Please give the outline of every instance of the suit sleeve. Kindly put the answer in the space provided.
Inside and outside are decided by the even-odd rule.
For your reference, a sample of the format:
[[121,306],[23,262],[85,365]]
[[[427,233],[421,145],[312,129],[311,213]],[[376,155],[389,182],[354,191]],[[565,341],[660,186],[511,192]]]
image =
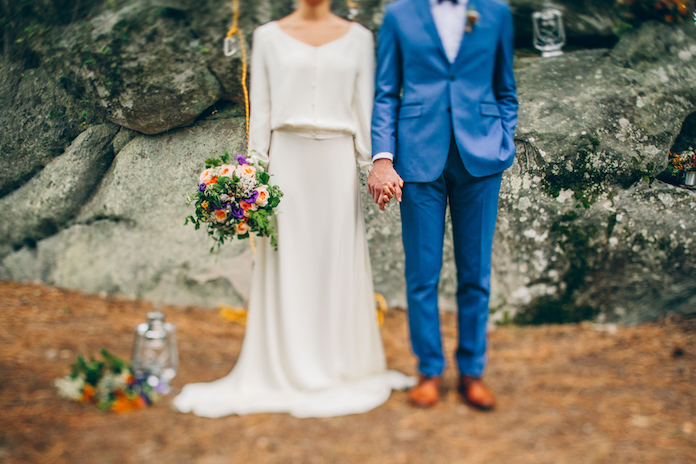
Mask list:
[[263,38],[256,29],[253,36],[250,73],[250,112],[249,145],[250,157],[255,161],[269,162],[269,151],[271,135],[271,112],[270,81],[265,56],[265,46]]
[[511,10],[506,6],[503,19],[497,47],[493,88],[501,115],[505,134],[502,150],[514,153],[514,136],[518,118],[517,114],[518,104],[515,79],[513,69],[513,24]]
[[360,58],[356,80],[353,102],[353,109],[356,116],[357,128],[355,136],[355,147],[357,162],[361,170],[368,174],[372,166],[370,131],[370,124],[373,106],[375,73],[374,40],[371,33],[366,31],[365,38],[361,43]]
[[378,36],[377,61],[375,84],[375,100],[372,118],[372,154],[389,153],[396,155],[396,141],[397,113],[400,102],[400,95],[402,84],[402,60],[398,37],[398,26],[388,7]]

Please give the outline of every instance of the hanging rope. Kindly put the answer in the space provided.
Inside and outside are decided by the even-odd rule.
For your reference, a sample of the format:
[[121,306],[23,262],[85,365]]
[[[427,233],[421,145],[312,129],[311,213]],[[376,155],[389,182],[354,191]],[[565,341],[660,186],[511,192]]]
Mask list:
[[[242,74],[241,81],[245,103],[245,127],[247,150],[247,155],[249,150],[249,96],[247,82],[248,61],[247,56],[247,49],[245,40],[242,31],[238,26],[239,20],[239,0],[232,0],[232,12],[233,18],[232,25],[228,31],[225,39],[228,44],[236,34],[237,35],[242,55]],[[235,53],[233,51],[230,56]]]
[[[250,114],[249,95],[247,83],[248,64],[246,43],[242,31],[239,27],[239,0],[232,0],[231,4],[232,12],[232,24],[225,37],[225,45],[224,49],[227,56],[233,56],[237,51],[229,48],[234,35],[237,35],[239,44],[241,50],[242,70],[241,82],[242,86],[245,104],[245,123],[246,151],[248,156],[249,150],[249,134]],[[250,244],[253,254],[256,255],[256,249],[253,237],[250,234]]]

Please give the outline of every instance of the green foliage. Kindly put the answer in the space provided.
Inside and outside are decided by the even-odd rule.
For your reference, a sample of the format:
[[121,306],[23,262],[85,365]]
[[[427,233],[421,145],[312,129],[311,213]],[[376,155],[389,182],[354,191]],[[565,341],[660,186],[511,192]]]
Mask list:
[[[614,3],[621,10],[623,18],[621,22],[629,27],[638,25],[646,21],[655,20],[670,24],[679,23],[691,20],[694,10],[694,0],[618,0]],[[615,27],[621,32],[626,31],[626,26],[618,23]]]
[[643,166],[644,156],[639,153],[638,157],[632,157],[632,170],[635,178],[648,184],[648,185],[652,185],[652,182],[656,174],[655,164],[653,162],[649,162],[644,165]]
[[[602,142],[596,137],[587,136],[585,147],[579,148],[575,159],[565,158],[557,162],[550,164],[541,184],[543,190],[550,196],[556,198],[562,190],[572,190],[574,198],[585,208],[589,208],[603,191],[603,186],[606,175],[591,165],[590,157],[596,154],[596,150]],[[567,169],[568,162],[572,164],[572,170]]]

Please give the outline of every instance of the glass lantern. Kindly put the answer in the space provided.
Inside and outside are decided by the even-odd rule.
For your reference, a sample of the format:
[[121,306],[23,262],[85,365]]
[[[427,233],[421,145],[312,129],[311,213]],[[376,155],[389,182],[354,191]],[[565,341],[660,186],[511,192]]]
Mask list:
[[223,48],[224,54],[226,57],[230,57],[234,55],[238,52],[240,47],[239,40],[236,33],[231,37],[227,37],[224,39]]
[[534,47],[542,52],[542,57],[550,57],[562,55],[562,48],[565,44],[565,33],[562,18],[562,13],[557,9],[547,0],[542,4],[542,10],[532,14],[534,41]]
[[164,394],[168,393],[170,389],[169,384],[176,375],[178,370],[178,356],[176,338],[176,325],[164,321],[165,315],[159,311],[147,312],[148,321],[137,325],[135,329],[135,339],[132,358],[133,371],[136,378],[144,380],[157,391]]
[[694,186],[696,183],[696,171],[687,171],[685,174],[684,185],[689,186]]

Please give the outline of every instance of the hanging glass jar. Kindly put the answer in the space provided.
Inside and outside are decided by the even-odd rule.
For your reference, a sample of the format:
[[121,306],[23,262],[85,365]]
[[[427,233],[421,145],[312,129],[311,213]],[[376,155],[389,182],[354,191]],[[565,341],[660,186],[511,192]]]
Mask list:
[[159,311],[147,312],[148,321],[137,325],[135,329],[135,338],[132,359],[133,370],[136,378],[145,381],[157,391],[164,394],[168,393],[170,389],[169,384],[176,375],[178,370],[178,356],[175,325],[164,321],[165,315]]

